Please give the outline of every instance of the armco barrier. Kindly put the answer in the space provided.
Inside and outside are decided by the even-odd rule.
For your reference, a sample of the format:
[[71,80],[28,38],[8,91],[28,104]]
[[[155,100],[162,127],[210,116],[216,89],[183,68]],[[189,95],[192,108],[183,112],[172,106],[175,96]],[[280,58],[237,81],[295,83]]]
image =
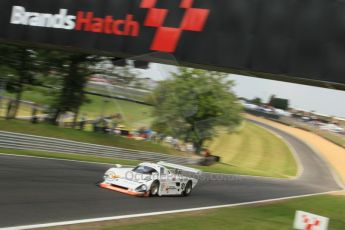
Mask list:
[[75,154],[81,154],[95,156],[107,157],[125,159],[129,160],[150,161],[165,161],[180,164],[194,164],[199,162],[199,158],[186,157],[172,156],[170,155],[152,152],[139,151],[120,148],[80,142],[61,139],[16,133],[10,132],[0,131],[0,147],[3,148],[27,150],[34,150],[51,152]]

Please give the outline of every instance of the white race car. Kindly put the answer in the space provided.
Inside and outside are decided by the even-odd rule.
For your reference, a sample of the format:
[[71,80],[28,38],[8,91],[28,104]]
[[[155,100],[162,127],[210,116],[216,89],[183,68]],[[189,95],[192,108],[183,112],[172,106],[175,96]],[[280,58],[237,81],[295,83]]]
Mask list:
[[[134,168],[125,168],[120,165],[116,165],[116,167],[108,169],[104,176],[104,181],[100,183],[100,187],[136,196],[159,196],[180,195],[187,196],[191,194],[192,190],[196,185],[198,181],[197,179],[192,177],[194,175],[198,175],[202,172],[196,169],[174,164],[163,162],[156,163],[142,163]],[[186,174],[191,174],[187,176]]]

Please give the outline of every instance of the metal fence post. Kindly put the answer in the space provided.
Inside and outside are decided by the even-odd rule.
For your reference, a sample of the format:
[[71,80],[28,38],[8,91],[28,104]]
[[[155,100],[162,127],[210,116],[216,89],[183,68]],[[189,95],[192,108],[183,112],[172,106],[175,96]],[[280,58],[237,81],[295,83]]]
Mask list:
[[[2,102],[4,101],[3,100],[5,96],[7,81],[7,79],[3,77],[1,77],[0,80],[0,117],[2,116],[2,112],[4,112],[3,116],[5,116],[6,106],[4,106],[6,104]],[[3,106],[4,107],[4,111],[3,108]]]

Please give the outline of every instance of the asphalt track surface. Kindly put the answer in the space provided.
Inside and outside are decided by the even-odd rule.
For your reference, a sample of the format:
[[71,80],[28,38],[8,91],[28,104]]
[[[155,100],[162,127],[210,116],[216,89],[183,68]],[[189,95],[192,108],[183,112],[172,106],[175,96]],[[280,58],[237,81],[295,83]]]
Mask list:
[[0,227],[7,227],[83,219],[163,211],[219,205],[240,203],[331,191],[341,190],[326,163],[310,148],[306,144],[292,136],[274,128],[260,124],[275,132],[285,139],[296,151],[304,169],[300,177],[292,180],[285,180],[244,176],[205,175],[203,179],[194,190],[190,197],[164,197],[144,198],[134,197],[103,189],[96,186],[96,182],[100,180],[108,165],[57,160],[22,157],[18,156],[0,155]]

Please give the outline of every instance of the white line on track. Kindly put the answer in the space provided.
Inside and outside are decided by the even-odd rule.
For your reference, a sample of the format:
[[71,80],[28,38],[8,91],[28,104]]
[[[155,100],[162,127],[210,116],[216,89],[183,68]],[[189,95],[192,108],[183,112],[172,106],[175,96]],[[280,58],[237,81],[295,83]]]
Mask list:
[[282,201],[292,199],[328,194],[336,192],[342,192],[340,191],[332,191],[320,193],[310,194],[280,198],[263,200],[260,201],[246,202],[234,204],[230,204],[213,206],[185,209],[166,211],[155,212],[136,214],[107,217],[95,218],[89,219],[85,219],[69,221],[56,222],[43,224],[29,225],[18,226],[10,227],[0,228],[0,230],[22,230],[42,228],[54,227],[70,225],[78,224],[82,224],[94,222],[110,221],[117,220],[135,218],[163,215],[180,213],[198,211],[215,209],[222,208],[236,207],[241,206],[257,204],[265,204],[263,203]]

